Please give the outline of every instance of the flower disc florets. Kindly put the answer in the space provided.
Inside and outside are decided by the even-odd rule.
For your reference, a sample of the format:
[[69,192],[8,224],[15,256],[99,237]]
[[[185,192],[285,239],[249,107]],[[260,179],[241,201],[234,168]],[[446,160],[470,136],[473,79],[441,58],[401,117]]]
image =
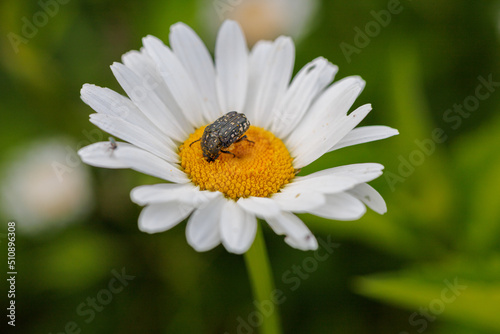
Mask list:
[[190,146],[190,144],[200,138],[206,126],[204,126],[193,132],[180,148],[181,165],[194,184],[198,185],[201,190],[220,191],[227,197],[236,200],[241,197],[267,197],[277,192],[295,176],[295,171],[292,164],[292,158],[282,141],[270,132],[258,127],[250,126],[249,130],[245,133],[250,141],[241,141],[232,145],[228,150],[235,155],[221,154],[214,162],[207,162],[203,156],[200,144],[196,143]]

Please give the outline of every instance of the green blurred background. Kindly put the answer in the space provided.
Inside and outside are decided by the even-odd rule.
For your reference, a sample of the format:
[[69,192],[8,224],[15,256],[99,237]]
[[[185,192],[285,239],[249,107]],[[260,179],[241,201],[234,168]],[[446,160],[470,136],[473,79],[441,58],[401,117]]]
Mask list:
[[[395,4],[395,0],[324,1],[320,4],[309,33],[297,42],[295,72],[315,57],[324,56],[340,68],[337,78],[360,74],[368,85],[354,106],[372,102],[374,110],[361,125],[382,124],[400,129],[400,136],[329,153],[302,171],[306,174],[324,167],[363,162],[380,162],[386,166],[386,174],[371,183],[386,199],[389,212],[382,216],[370,211],[357,222],[340,222],[300,215],[319,239],[333,241],[339,246],[322,261],[314,260],[313,253],[292,249],[266,227],[264,231],[277,286],[285,296],[280,310],[285,333],[500,333],[500,128],[498,84],[484,85],[483,81],[499,82],[500,1],[401,1],[389,24],[373,24],[378,13]],[[20,333],[71,333],[73,321],[83,333],[258,333],[258,328],[243,326],[252,322],[253,300],[243,258],[226,252],[221,246],[207,253],[198,253],[185,243],[184,223],[165,233],[150,235],[138,231],[137,220],[141,208],[129,201],[129,191],[135,186],[158,181],[133,171],[90,168],[92,192],[84,212],[59,227],[50,225],[36,233],[17,233],[16,331]],[[194,28],[213,51],[214,34],[207,23],[207,16],[214,16],[217,1],[76,1],[60,1],[56,13],[31,37],[13,48],[12,33],[23,37],[24,17],[31,21],[49,1],[16,0],[0,2],[0,108],[1,112],[0,135],[2,182],[6,184],[11,163],[30,145],[55,137],[69,140],[68,157],[83,145],[109,137],[87,121],[92,110],[78,98],[83,83],[92,83],[122,92],[108,67],[128,50],[141,48],[141,37],[151,33],[167,42],[170,25],[181,20]],[[7,273],[6,223],[9,219],[24,224],[4,209],[0,243],[1,272]],[[108,284],[122,270],[133,277],[120,292],[110,294]],[[2,310],[1,332],[12,330],[6,319],[8,282],[1,280]],[[77,310],[90,310],[88,300],[97,297],[107,302],[98,306],[93,317]],[[373,28],[364,43],[355,28],[362,30]],[[458,104],[466,104],[459,114]]]

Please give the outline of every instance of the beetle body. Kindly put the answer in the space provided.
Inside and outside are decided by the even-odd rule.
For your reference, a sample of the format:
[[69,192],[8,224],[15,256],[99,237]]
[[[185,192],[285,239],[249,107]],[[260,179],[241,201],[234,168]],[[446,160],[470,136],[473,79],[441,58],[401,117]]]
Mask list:
[[[209,162],[211,162],[217,159],[221,152],[235,155],[234,154],[224,150],[236,142],[246,139],[246,135],[243,134],[250,128],[250,123],[244,114],[232,111],[220,117],[211,124],[206,127],[201,138],[196,141],[201,140],[201,147],[204,158]],[[194,143],[193,141],[190,146]]]

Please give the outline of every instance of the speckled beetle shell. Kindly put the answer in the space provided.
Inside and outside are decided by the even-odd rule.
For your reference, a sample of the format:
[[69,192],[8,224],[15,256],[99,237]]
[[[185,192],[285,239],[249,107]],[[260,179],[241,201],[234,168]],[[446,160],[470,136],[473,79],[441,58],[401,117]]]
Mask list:
[[211,124],[205,128],[201,140],[201,147],[203,155],[208,162],[211,162],[217,159],[223,149],[227,148],[237,141],[241,140],[244,134],[250,126],[250,123],[244,114],[232,111],[220,117]]

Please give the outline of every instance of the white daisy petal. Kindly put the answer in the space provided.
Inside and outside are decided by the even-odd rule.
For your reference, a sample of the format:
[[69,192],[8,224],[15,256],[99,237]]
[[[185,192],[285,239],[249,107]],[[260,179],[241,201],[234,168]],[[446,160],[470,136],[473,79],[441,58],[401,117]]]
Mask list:
[[130,168],[141,172],[153,176],[177,183],[186,183],[190,181],[184,172],[174,165],[148,152],[131,145],[123,143],[116,149],[113,152],[120,160],[128,164]]
[[233,21],[225,21],[220,28],[217,38],[215,52],[215,60],[217,76],[216,82],[220,106],[223,114],[230,111],[242,111],[245,104],[248,82],[248,51],[244,35],[241,29],[237,23]]
[[186,237],[188,242],[195,250],[200,252],[207,251],[217,246],[221,241],[219,226],[222,209],[226,201],[222,196],[219,196],[194,212],[191,216],[186,227]]
[[276,202],[281,210],[285,211],[296,212],[296,213],[305,212],[309,209],[317,207],[325,203],[325,199],[323,193],[316,191],[312,191],[306,187],[294,186],[296,187],[286,187],[280,191],[282,192],[277,193],[272,196],[272,200]]
[[208,121],[203,119],[204,111],[204,106],[196,88],[191,78],[178,58],[163,42],[153,36],[148,36],[143,39],[143,44],[147,52],[155,62],[161,75],[170,91],[171,91],[177,103],[183,111],[185,116],[193,127],[197,128],[203,125]]
[[98,167],[111,168],[130,168],[140,172],[167,180],[176,183],[186,183],[190,181],[186,174],[173,165],[162,159],[133,145],[121,142],[117,144],[118,148],[111,150],[109,142],[98,142],[85,147],[79,150],[78,153],[83,161],[88,164]]
[[266,220],[273,230],[278,234],[285,234],[286,236],[285,241],[291,246],[303,250],[314,250],[318,248],[317,240],[302,221],[296,216],[288,212],[282,212],[282,214],[275,217],[267,217]]
[[[249,71],[251,76],[258,74],[262,71],[265,65],[271,51],[273,47],[273,43],[269,41],[259,41],[252,49],[249,58]],[[256,87],[254,83],[253,87],[249,87],[249,90]]]
[[383,165],[372,163],[366,163],[362,164],[356,164],[331,168],[316,172],[312,174],[302,177],[296,177],[291,183],[287,185],[288,191],[295,191],[299,193],[307,191],[312,192],[319,192],[329,194],[341,192],[352,188],[358,184],[365,182],[368,182],[382,175]]
[[284,138],[293,131],[310,106],[313,100],[318,94],[324,90],[327,85],[331,83],[338,70],[338,67],[328,62],[325,58],[319,57],[302,68],[294,78],[282,100],[279,103],[273,116],[271,128],[272,132],[280,138]]
[[347,192],[351,194],[360,200],[364,203],[374,211],[380,214],[383,214],[387,212],[387,207],[385,202],[381,195],[372,187],[366,183],[362,183],[347,191]]
[[362,202],[353,196],[349,194],[345,193],[338,193],[334,194],[330,194],[326,195],[326,200],[325,204],[319,207],[312,209],[307,212],[324,218],[338,220],[356,220],[363,216],[366,211],[366,207],[362,203]]
[[365,82],[359,77],[355,76],[351,76],[343,79],[333,84],[323,92],[313,104],[290,136],[286,140],[287,145],[295,156],[296,150],[300,149],[304,150],[304,142],[303,138],[311,138],[312,144],[320,139],[324,139],[324,131],[328,132],[327,130],[336,124],[338,119],[345,118],[348,110],[352,105],[365,86]]
[[311,163],[329,151],[332,144],[335,144],[339,141],[350,131],[362,121],[371,110],[371,105],[367,104],[360,107],[347,116],[337,120],[333,123],[324,122],[314,134],[309,142],[311,146],[303,144],[292,153],[296,158],[294,161],[295,168],[300,168]]
[[222,114],[218,101],[217,93],[215,83],[215,70],[212,58],[205,45],[194,31],[189,27],[183,23],[175,23],[170,30],[170,43],[173,50],[195,84],[203,102],[207,106],[204,110],[208,113],[204,116],[207,121],[213,121]]
[[313,235],[310,240],[304,241],[297,240],[293,238],[289,237],[285,237],[285,242],[292,247],[298,249],[305,251],[312,250],[316,250],[318,247],[317,241],[315,237]]
[[182,184],[171,184],[160,184],[139,186],[133,189],[130,194],[132,201],[140,205],[169,202],[174,201],[191,205],[194,207],[198,207],[203,205],[221,194],[217,192],[200,191],[199,188],[190,183]]
[[156,233],[165,231],[175,226],[183,220],[193,211],[193,207],[185,204],[180,205],[179,203],[173,202],[166,202],[168,203],[151,204],[143,209],[139,217],[139,229],[144,232],[151,233]]
[[[132,50],[122,55],[121,59],[123,64],[134,72],[138,76],[144,80],[150,88],[156,92],[158,97],[161,99],[164,94],[171,94],[168,90],[162,78],[157,69],[156,65],[153,60],[146,52],[142,51]],[[169,107],[168,103],[166,106]]]
[[137,107],[131,100],[121,95],[110,89],[88,84],[84,84],[81,90],[81,96],[82,100],[97,112],[103,114],[119,117],[128,122],[136,125],[155,136],[165,138],[170,138],[158,129]]
[[285,93],[291,78],[294,62],[295,52],[294,45],[291,39],[287,37],[279,37],[272,45],[271,49],[266,51],[266,56],[262,65],[259,61],[259,69],[251,69],[256,76],[251,81],[253,87],[249,90],[254,94],[249,97],[246,105],[245,110],[252,117],[251,120],[254,125],[267,128],[271,123],[276,106],[276,102],[280,100]]
[[236,203],[248,212],[253,214],[259,217],[265,217],[278,215],[280,214],[280,210],[277,204],[277,202],[272,199],[268,198],[260,197],[250,197],[246,198],[240,198]]
[[361,182],[354,177],[331,174],[332,175],[325,175],[316,177],[306,178],[302,177],[298,178],[298,177],[291,183],[286,186],[291,191],[298,193],[302,193],[317,192],[325,194],[341,192],[352,188]]
[[331,148],[330,148],[329,152],[342,148],[359,144],[375,141],[388,138],[399,134],[398,130],[385,126],[365,126],[356,128],[351,131],[346,135],[336,144]]
[[308,175],[301,178],[302,179],[306,179],[313,178],[326,175],[332,175],[332,174],[340,176],[353,177],[360,182],[368,182],[376,178],[381,175],[384,168],[384,166],[378,163],[360,163],[356,164],[353,164],[335,167],[327,169],[322,170]]
[[[129,165],[123,161],[117,158],[117,157],[113,152],[110,142],[98,142],[87,146],[79,150],[78,154],[83,162],[92,166],[104,168],[117,169],[129,168]],[[125,143],[115,143],[120,146]]]
[[[355,99],[362,91],[367,83],[359,76],[348,76],[334,83],[325,90],[323,92],[311,106],[309,111],[305,115],[298,127],[294,130],[294,134],[301,133],[308,133],[313,127],[313,125],[322,124],[322,118],[329,117],[327,118],[334,119],[344,117]],[[293,135],[290,139],[297,136]],[[291,145],[294,141],[290,140]]]
[[241,208],[233,201],[229,199],[223,207],[221,215],[220,232],[223,244],[228,251],[233,253],[240,254],[244,253],[249,249],[255,238],[257,227],[257,223],[255,215],[252,214],[245,211]]
[[122,56],[122,60],[123,64],[134,72],[141,78],[143,79],[144,85],[162,101],[168,113],[176,120],[180,127],[187,129],[190,129],[190,125],[186,118],[185,114],[177,103],[172,93],[167,86],[160,73],[156,64],[146,51],[143,49],[140,51],[132,51],[128,52]]
[[256,116],[255,114],[256,110],[254,106],[255,106],[255,96],[257,96],[259,91],[259,87],[258,83],[261,81],[261,77],[268,58],[273,46],[273,43],[269,41],[259,41],[253,48],[249,56],[249,74],[247,92],[247,96],[244,111],[249,120],[253,122]]
[[162,203],[166,202],[175,201],[179,198],[179,194],[191,193],[197,190],[195,186],[189,183],[183,184],[167,183],[169,184],[159,184],[138,186],[131,191],[130,196],[133,202],[142,205],[157,203]]
[[189,129],[181,127],[152,89],[148,85],[145,79],[140,77],[134,72],[123,64],[118,63],[114,63],[111,68],[116,78],[131,100],[142,110],[145,115],[165,133],[175,140],[181,141],[187,137]]
[[125,121],[119,117],[102,114],[94,114],[90,115],[90,122],[91,122],[103,130],[126,141],[127,141],[136,146],[150,152],[167,161],[175,164],[179,159],[175,145],[169,138],[159,138],[151,135],[150,133],[136,125]]
[[324,177],[332,176],[334,175],[340,177],[353,178],[359,183],[368,182],[382,175],[383,165],[376,163],[358,163],[360,164],[355,164],[340,166],[322,170],[308,175],[300,178],[296,182],[301,182],[313,179]]

